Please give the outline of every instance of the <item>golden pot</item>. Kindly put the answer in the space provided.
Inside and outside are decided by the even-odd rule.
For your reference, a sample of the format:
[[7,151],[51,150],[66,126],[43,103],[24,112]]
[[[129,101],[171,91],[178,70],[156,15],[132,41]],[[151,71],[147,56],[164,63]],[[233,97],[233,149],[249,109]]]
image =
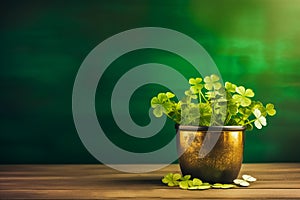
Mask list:
[[177,149],[179,157],[179,163],[183,175],[190,175],[199,178],[204,181],[212,183],[232,183],[234,179],[236,179],[239,173],[242,164],[244,144],[244,135],[245,127],[239,126],[213,126],[209,127],[193,126],[176,125],[177,135]]

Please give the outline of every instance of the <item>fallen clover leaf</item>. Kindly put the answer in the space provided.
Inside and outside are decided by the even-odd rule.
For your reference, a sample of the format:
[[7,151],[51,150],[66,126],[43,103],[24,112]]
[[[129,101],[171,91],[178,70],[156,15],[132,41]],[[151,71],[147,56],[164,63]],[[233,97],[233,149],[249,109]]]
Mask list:
[[243,175],[242,178],[246,181],[251,182],[255,182],[257,179],[249,175]]
[[179,180],[181,177],[181,175],[177,173],[173,174],[174,173],[170,173],[165,176],[164,177],[162,180],[163,183],[167,184],[167,185],[172,187],[174,186],[178,186],[179,184]]

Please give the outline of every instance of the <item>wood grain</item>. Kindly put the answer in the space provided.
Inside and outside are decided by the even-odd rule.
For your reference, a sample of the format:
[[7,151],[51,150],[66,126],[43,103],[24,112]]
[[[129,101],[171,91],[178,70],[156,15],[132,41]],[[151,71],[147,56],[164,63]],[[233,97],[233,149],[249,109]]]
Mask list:
[[[126,199],[130,198],[143,199],[154,199],[158,198],[171,199],[197,199],[201,198],[212,199],[300,199],[300,163],[275,163],[273,164],[243,164],[241,174],[251,174],[259,179],[248,188],[226,189],[214,189],[202,191],[189,191],[168,187],[162,184],[160,180],[162,176],[169,172],[179,172],[179,166],[174,164],[154,172],[139,174],[132,174],[120,172],[103,165],[0,165],[0,198],[3,199]],[[142,168],[143,165],[133,166]]]

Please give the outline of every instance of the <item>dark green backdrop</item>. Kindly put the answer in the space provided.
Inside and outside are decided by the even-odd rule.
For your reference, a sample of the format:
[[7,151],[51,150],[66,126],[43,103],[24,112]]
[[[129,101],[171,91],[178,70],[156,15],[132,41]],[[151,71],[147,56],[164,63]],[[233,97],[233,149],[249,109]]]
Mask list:
[[[300,64],[300,0],[256,0],[242,1],[238,0],[160,1],[149,1],[137,0],[135,1],[8,1],[1,3],[0,39],[1,49],[1,94],[0,163],[98,163],[84,148],[77,134],[72,117],[72,88],[76,74],[83,60],[94,47],[110,36],[132,28],[153,26],[174,29],[192,37],[205,47],[216,63],[222,75],[224,81],[228,80],[252,88],[263,102],[273,102],[277,109],[277,116],[269,119],[267,128],[247,133],[244,162],[263,162],[300,161],[299,135]],[[136,141],[124,136],[115,126],[110,114],[109,106],[111,91],[119,77],[134,66],[149,62],[158,62],[177,68],[188,65],[185,61],[169,53],[157,50],[141,50],[126,54],[114,62],[101,79],[105,85],[99,88],[96,97],[98,116],[105,119],[99,122],[110,129],[109,138],[121,147],[137,152],[144,152],[156,149],[167,143],[174,136],[173,124],[169,122],[163,132],[156,137],[143,141]],[[133,119],[140,125],[145,125],[148,121],[147,115],[149,101],[152,95],[165,88],[155,85],[148,85],[136,91],[131,100],[130,108]],[[195,74],[190,70],[183,70],[182,72],[187,78]]]

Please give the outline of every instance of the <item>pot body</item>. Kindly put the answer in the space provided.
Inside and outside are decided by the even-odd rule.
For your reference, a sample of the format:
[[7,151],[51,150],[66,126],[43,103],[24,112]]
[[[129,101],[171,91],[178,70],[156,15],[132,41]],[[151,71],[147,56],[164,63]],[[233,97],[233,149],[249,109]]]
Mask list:
[[244,144],[244,135],[245,127],[239,126],[222,126],[208,127],[190,126],[176,125],[177,133],[177,149],[179,157],[179,163],[183,175],[189,174],[190,176],[199,178],[204,181],[212,183],[232,183],[234,179],[236,179],[239,173],[242,164]]

